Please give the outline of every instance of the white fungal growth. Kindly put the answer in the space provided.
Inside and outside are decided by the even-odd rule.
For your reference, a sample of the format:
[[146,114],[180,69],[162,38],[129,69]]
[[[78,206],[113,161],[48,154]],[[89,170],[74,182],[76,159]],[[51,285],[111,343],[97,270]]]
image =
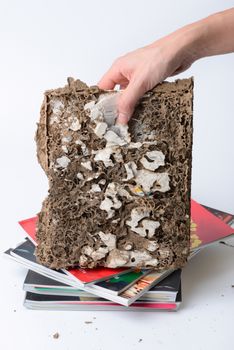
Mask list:
[[77,131],[81,129],[81,124],[79,120],[76,116],[72,115],[72,116],[68,118],[68,122],[70,123],[68,128],[73,131]]
[[145,222],[141,224],[143,225],[143,226],[147,231],[148,232],[147,235],[148,238],[152,238],[155,234],[156,229],[160,227],[160,223],[158,221],[148,220],[142,220]]
[[110,157],[113,152],[112,148],[105,148],[97,151],[93,151],[91,152],[95,154],[94,161],[103,161],[105,167],[113,166],[114,165]]
[[92,101],[86,104],[84,107],[85,110],[90,110],[90,117],[93,121],[97,120],[98,121],[104,121],[104,117],[105,115],[105,120],[109,126],[114,124],[118,114],[116,106],[116,101],[117,93],[111,93],[113,94],[108,93],[110,94],[104,94],[100,95],[97,101]]
[[84,110],[92,109],[95,104],[95,101],[91,101],[89,102],[84,106]]
[[117,197],[118,194],[120,197],[125,197],[128,199],[132,199],[132,197],[122,186],[117,183],[111,182],[113,183],[109,183],[106,189],[105,194],[105,199],[101,202],[100,207],[101,210],[105,210],[107,212],[108,216],[107,218],[111,218],[114,216],[115,210],[113,209],[119,209],[122,205],[122,203]]
[[110,251],[116,248],[116,236],[110,233],[105,233],[101,231],[97,234],[99,234],[99,236],[103,242],[107,247],[109,251]]
[[102,122],[98,123],[94,130],[95,134],[100,138],[102,138],[105,133],[107,128],[107,124],[105,122]]
[[70,159],[66,156],[63,156],[59,158],[58,157],[56,161],[59,167],[66,168],[67,168],[68,164],[70,163]]
[[113,156],[116,162],[120,163],[123,162],[123,158],[122,156],[121,149],[118,147],[114,147],[113,150]]
[[101,192],[101,189],[99,185],[97,184],[92,184],[90,192]]
[[126,242],[124,246],[124,249],[128,251],[132,249],[133,247],[133,243],[131,242]]
[[129,162],[124,164],[126,172],[127,172],[127,176],[125,180],[124,178],[123,181],[128,181],[133,178],[134,178],[134,177],[137,172],[137,167],[135,163],[136,162],[131,161]]
[[69,143],[72,139],[73,138],[69,135],[70,136],[66,136],[62,137],[62,142],[65,143]]
[[154,236],[155,232],[156,229],[160,226],[159,222],[151,220],[145,219],[143,220],[142,220],[140,224],[142,225],[142,226],[131,228],[131,230],[139,234],[140,236],[145,237],[148,235],[149,238]]
[[129,252],[125,251],[122,251],[118,249],[113,249],[109,254],[107,258],[106,265],[106,267],[113,268],[124,266],[128,263],[130,255]]
[[84,254],[88,256],[91,256],[92,252],[93,254],[94,249],[92,247],[88,246],[84,246],[81,251],[83,255]]
[[131,220],[127,220],[126,223],[129,227],[130,225],[132,232],[138,225],[139,221],[146,217],[149,217],[150,213],[150,211],[145,209],[146,208],[137,207],[139,208],[133,208],[131,212]]
[[156,258],[152,258],[150,254],[146,251],[125,251],[117,249],[113,249],[109,254],[107,258],[105,266],[110,268],[114,268],[122,266],[146,266],[144,267],[150,266],[155,267],[158,265],[158,261]]
[[81,165],[88,170],[92,171],[92,166],[91,161],[88,160],[88,161],[81,162]]
[[121,151],[118,147],[128,144],[131,140],[127,125],[115,124],[116,119],[118,115],[116,105],[116,100],[118,93],[114,93],[112,94],[105,94],[101,95],[96,103],[93,100],[85,105],[84,109],[90,111],[89,118],[95,123],[94,132],[99,138],[104,138],[106,141],[106,145],[104,149],[91,152],[95,154],[94,161],[103,161],[105,167],[113,166],[114,165],[110,157],[112,154],[117,162],[123,162]]
[[106,180],[105,179],[101,179],[98,183],[102,185],[105,185],[106,184]]
[[52,112],[55,114],[61,115],[63,111],[64,107],[64,105],[60,100],[56,99],[52,99],[50,102],[50,104],[52,108]]
[[98,171],[98,173],[94,174],[96,173],[93,173],[89,176],[86,178],[85,177],[85,181],[87,181],[87,182],[97,178],[101,175],[100,174]]
[[[101,202],[100,207],[101,210],[105,210],[106,211],[108,215],[107,217],[108,219],[114,216],[115,211],[112,208],[114,204],[113,202],[110,198],[106,198]],[[121,206],[120,204],[119,209]]]
[[99,260],[105,257],[108,252],[108,248],[106,247],[100,247],[96,250],[89,246],[84,246],[81,251],[82,254],[86,254],[85,255],[90,257],[95,261]]
[[148,251],[153,252],[159,248],[159,244],[155,241],[153,241],[147,240],[146,245],[145,243],[145,247]]
[[60,100],[56,99],[52,99],[50,102],[50,105],[52,109],[52,113],[50,117],[50,125],[54,123],[55,122],[59,122],[59,119],[62,114],[64,109],[64,105]]
[[67,153],[68,153],[68,149],[66,145],[62,145],[61,147],[64,152]]
[[50,105],[52,109],[52,113],[50,117],[50,125],[51,125],[55,122],[59,122],[59,119],[62,114],[64,109],[64,105],[61,101],[56,99],[52,99],[50,102]]
[[80,266],[85,266],[88,260],[88,258],[84,255],[80,255],[79,262]]
[[133,208],[131,212],[131,220],[127,220],[126,223],[130,227],[132,231],[137,233],[141,236],[144,237],[148,236],[150,238],[154,236],[155,232],[155,231],[160,225],[161,224],[157,221],[147,219],[143,219],[150,216],[150,211],[145,209],[146,208],[137,207],[139,208]]
[[91,253],[91,258],[95,261],[105,258],[105,257],[109,251],[108,248],[101,247],[99,248],[95,251]]
[[117,198],[117,192],[116,188],[115,183],[109,183],[105,192],[105,199],[101,202],[100,207],[101,210],[105,210],[106,211],[108,215],[108,219],[113,217],[115,212],[114,208],[115,209],[118,209],[122,206],[122,202]]
[[126,144],[126,140],[123,139],[114,132],[115,131],[109,130],[105,133],[104,138],[105,138],[107,142],[106,147],[110,147],[115,146],[117,145],[122,146]]
[[81,149],[84,156],[85,156],[89,155],[89,151],[86,145],[83,141],[79,140],[76,140],[75,142],[76,144],[81,146]]
[[116,189],[119,196],[124,197],[130,200],[134,199],[133,198],[129,193],[128,191],[124,189],[121,185],[117,184],[116,185]]
[[142,187],[143,191],[148,192],[156,190],[160,192],[165,192],[169,190],[170,189],[169,182],[169,177],[168,173],[154,173],[148,170],[147,170],[142,169],[137,171],[137,176],[136,174],[135,180],[138,185]]
[[[129,149],[140,148],[142,145],[142,143],[140,142],[130,142],[128,146]],[[156,142],[155,143],[156,145]]]
[[120,218],[118,218],[111,221],[113,223],[118,223],[120,220]]
[[84,180],[84,177],[82,173],[78,172],[77,174],[77,178],[81,180]]
[[137,251],[131,251],[130,254],[130,266],[143,266],[148,267],[146,266],[156,267],[158,264],[158,259],[154,258],[146,251],[139,251],[135,250]]
[[[149,170],[154,171],[161,166],[165,165],[165,155],[160,151],[154,150],[156,151],[152,151],[146,152],[145,156],[142,157],[140,161],[144,168]],[[147,159],[148,158],[152,161],[150,161]]]

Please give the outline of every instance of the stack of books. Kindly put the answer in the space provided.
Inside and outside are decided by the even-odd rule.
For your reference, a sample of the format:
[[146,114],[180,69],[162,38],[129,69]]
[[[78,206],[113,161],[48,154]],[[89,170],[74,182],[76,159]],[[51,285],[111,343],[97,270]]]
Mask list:
[[[77,268],[66,270],[53,270],[38,263],[34,254],[36,243],[35,231],[37,216],[19,222],[27,236],[14,248],[8,249],[4,254],[10,258],[28,269],[23,286],[25,293],[24,306],[30,309],[55,310],[122,310],[131,311],[138,310],[151,311],[162,310],[173,311],[177,310],[182,301],[181,269],[173,270],[166,270],[159,273],[148,269],[137,270],[132,268],[125,268],[111,269],[105,268],[85,269]],[[234,215],[201,205],[191,200],[191,231],[189,264],[192,263],[192,258],[208,245],[222,241],[234,234]]]

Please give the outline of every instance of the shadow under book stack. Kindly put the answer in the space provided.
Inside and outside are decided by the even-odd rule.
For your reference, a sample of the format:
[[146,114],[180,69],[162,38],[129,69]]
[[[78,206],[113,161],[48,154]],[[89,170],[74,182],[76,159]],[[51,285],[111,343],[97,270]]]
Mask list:
[[[133,268],[120,268],[116,269],[106,268],[85,269],[53,270],[38,263],[34,254],[36,245],[35,236],[35,231],[37,216],[19,222],[27,235],[23,242],[5,252],[6,255],[28,269],[23,287],[25,294],[24,306],[30,309],[53,310],[96,310],[155,311],[160,310],[173,311],[177,310],[182,301],[181,276],[181,269],[174,270],[170,269],[159,273],[149,269],[137,270]],[[218,210],[203,206],[192,200],[191,205],[191,219],[190,252],[189,260],[201,250],[210,244],[222,241],[234,234],[234,215],[229,214]]]

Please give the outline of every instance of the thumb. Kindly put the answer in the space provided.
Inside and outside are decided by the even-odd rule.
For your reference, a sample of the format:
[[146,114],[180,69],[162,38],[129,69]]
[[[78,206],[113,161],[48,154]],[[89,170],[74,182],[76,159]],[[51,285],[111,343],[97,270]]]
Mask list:
[[117,122],[123,124],[127,124],[132,115],[134,111],[134,109],[138,101],[144,94],[147,90],[147,88],[145,82],[141,80],[135,80],[135,79],[130,81],[126,89],[120,94],[118,99],[117,104],[118,115]]

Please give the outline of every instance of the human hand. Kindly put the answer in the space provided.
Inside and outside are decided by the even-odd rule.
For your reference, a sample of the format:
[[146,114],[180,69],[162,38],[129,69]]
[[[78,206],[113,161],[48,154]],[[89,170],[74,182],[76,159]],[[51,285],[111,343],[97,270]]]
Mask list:
[[134,110],[134,108],[138,100],[143,96],[145,92],[149,90],[168,77],[183,71],[191,65],[195,58],[191,52],[185,50],[185,46],[182,45],[181,35],[176,33],[159,40],[152,44],[129,53],[117,59],[98,84],[100,88],[106,90],[113,89],[118,83],[123,91],[120,95],[117,102],[118,115],[118,122],[125,124],[128,122]]
[[168,77],[180,73],[190,67],[193,62],[199,58],[214,55],[234,52],[234,8],[217,13],[199,21],[186,26],[163,38],[157,41],[152,44],[129,53],[117,59],[98,84],[101,89],[113,89],[118,83],[124,91],[120,95],[117,104],[118,114],[118,122],[126,124],[132,115],[135,106],[140,97],[146,92]]

